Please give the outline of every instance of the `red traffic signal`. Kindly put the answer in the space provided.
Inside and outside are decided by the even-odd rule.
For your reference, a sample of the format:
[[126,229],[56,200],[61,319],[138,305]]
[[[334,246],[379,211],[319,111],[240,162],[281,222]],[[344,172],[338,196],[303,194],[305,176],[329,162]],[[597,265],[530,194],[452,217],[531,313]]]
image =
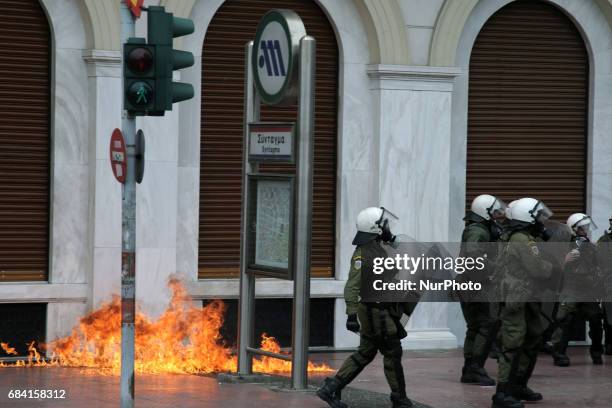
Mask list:
[[136,74],[143,74],[148,72],[152,68],[154,61],[154,57],[152,53],[149,49],[143,47],[139,47],[131,50],[127,56],[127,60],[126,62],[129,70]]

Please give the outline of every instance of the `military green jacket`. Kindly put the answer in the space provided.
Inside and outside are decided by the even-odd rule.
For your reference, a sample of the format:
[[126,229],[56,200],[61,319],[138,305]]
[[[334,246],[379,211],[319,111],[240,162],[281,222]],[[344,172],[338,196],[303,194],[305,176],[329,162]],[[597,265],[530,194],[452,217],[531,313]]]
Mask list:
[[[486,261],[486,267],[482,270],[473,270],[457,276],[457,280],[462,282],[473,281],[489,286],[495,271],[495,260],[497,251],[490,242],[494,241],[488,224],[481,222],[469,222],[462,233],[460,255],[462,257],[468,257],[475,258],[484,257]],[[486,295],[486,290],[474,295]],[[474,298],[470,301],[480,301]],[[486,302],[486,298],[480,300]],[[463,297],[467,296],[464,292]],[[462,299],[467,301],[468,299]]]
[[534,299],[536,294],[537,289],[535,286],[536,281],[550,278],[553,267],[551,263],[543,259],[535,242],[539,239],[525,230],[520,230],[512,233],[508,238],[507,243],[503,246],[503,250],[499,263],[503,273],[502,280],[502,293],[503,299],[507,302],[523,302]]
[[379,241],[373,240],[365,244],[356,247],[355,251],[351,259],[351,266],[348,279],[344,291],[347,308],[347,314],[350,315],[356,313],[360,299],[360,292],[362,285],[362,271],[372,273],[374,258],[378,257],[385,258],[388,254],[382,247]]
[[607,231],[601,236],[597,242],[599,243],[612,242],[612,231]]
[[[358,314],[361,299],[360,295],[362,271],[372,269],[372,258],[376,256],[386,257],[386,252],[380,246],[379,242],[373,241],[364,245],[356,247],[351,259],[351,265],[348,278],[344,288],[344,294],[346,306],[346,315]],[[416,302],[404,302],[400,303],[385,304],[392,316],[399,318],[404,314],[410,315],[416,306]]]
[[487,242],[491,241],[491,236],[489,228],[485,224],[478,222],[469,222],[466,226],[463,232],[461,241],[464,243],[471,242]]
[[[598,293],[602,283],[601,277],[599,272],[598,257],[595,245],[590,242],[584,241],[580,247],[580,257],[576,260],[565,264],[564,269],[564,277],[562,293],[562,300],[570,301],[591,296],[594,297]],[[577,248],[576,240],[577,236],[572,236],[572,248]]]
[[346,314],[351,315],[356,314],[358,309],[360,288],[361,284],[362,252],[359,246],[355,250],[351,259],[351,265],[349,275],[344,290],[344,295],[346,306]]

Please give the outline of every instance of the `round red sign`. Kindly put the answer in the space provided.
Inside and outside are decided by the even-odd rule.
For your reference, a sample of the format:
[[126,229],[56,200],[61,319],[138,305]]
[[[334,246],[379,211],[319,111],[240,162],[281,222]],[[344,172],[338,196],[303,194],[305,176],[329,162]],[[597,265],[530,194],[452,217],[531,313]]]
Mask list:
[[113,131],[110,141],[110,158],[112,170],[115,177],[120,183],[124,184],[126,179],[127,161],[126,147],[123,135],[120,129],[116,128]]

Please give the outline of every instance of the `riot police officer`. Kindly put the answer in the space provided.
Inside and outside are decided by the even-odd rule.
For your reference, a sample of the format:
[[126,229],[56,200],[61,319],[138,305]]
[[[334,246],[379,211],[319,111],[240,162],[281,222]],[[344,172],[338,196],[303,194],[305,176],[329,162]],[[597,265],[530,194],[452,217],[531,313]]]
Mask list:
[[589,215],[581,213],[575,213],[568,218],[567,225],[572,229],[572,247],[565,260],[563,284],[558,315],[558,327],[552,337],[553,349],[553,361],[556,366],[566,367],[570,365],[570,360],[566,353],[569,340],[570,330],[573,320],[577,318],[585,318],[589,323],[589,333],[592,341],[590,352],[593,364],[601,365],[603,349],[602,344],[603,331],[602,322],[603,315],[598,301],[580,302],[581,297],[592,297],[601,285],[598,276],[598,269],[596,248],[591,242],[589,237],[592,230],[597,228]]
[[545,327],[541,313],[541,304],[535,300],[533,282],[548,279],[552,270],[552,264],[541,257],[536,241],[542,240],[543,222],[553,214],[542,201],[531,198],[522,198],[511,206],[511,218],[503,238],[502,252],[499,256],[497,276],[501,278],[501,295],[504,302],[500,314],[501,324],[500,333],[502,349],[498,364],[498,381],[492,404],[492,408],[524,408],[522,401],[538,401],[543,398],[541,394],[533,391],[527,385],[535,367],[542,334]]
[[[491,304],[485,299],[461,299],[461,307],[467,328],[464,346],[464,364],[460,381],[464,383],[471,383],[486,386],[495,385],[495,381],[489,376],[484,367],[496,334],[494,317],[495,311]],[[488,261],[486,274],[479,271],[479,278],[468,274],[461,275],[461,279],[476,280],[487,280],[492,273],[495,254],[489,254],[491,247],[485,243],[495,242],[500,238],[501,228],[499,222],[505,217],[506,204],[495,196],[484,194],[476,197],[472,202],[471,206],[464,219],[466,223],[462,236],[461,256],[475,258],[484,256]],[[480,282],[486,285],[488,282]]]
[[344,292],[346,304],[347,321],[346,326],[348,330],[360,334],[360,343],[356,352],[347,358],[334,377],[325,379],[323,386],[317,390],[317,396],[325,401],[333,408],[344,408],[348,406],[341,400],[341,390],[355,378],[375,357],[379,350],[383,356],[385,377],[391,389],[390,398],[394,408],[407,408],[413,405],[406,395],[404,374],[401,362],[402,350],[400,340],[407,335],[400,321],[403,313],[410,314],[414,305],[409,310],[406,304],[398,303],[367,303],[360,300],[361,275],[372,275],[373,259],[377,257],[386,257],[387,253],[383,247],[387,243],[392,242],[396,239],[391,232],[389,222],[398,218],[382,207],[370,207],[361,211],[357,218],[357,233],[353,241],[356,248],[351,259],[351,268]]
[[[599,239],[597,244],[598,248],[598,253],[600,261],[600,265],[604,279],[604,285],[606,292],[605,300],[609,300],[612,296],[612,218],[609,218],[610,229],[604,232],[604,233]],[[604,301],[603,305],[602,305],[605,312],[604,327],[605,331],[605,355],[612,355],[612,302]]]

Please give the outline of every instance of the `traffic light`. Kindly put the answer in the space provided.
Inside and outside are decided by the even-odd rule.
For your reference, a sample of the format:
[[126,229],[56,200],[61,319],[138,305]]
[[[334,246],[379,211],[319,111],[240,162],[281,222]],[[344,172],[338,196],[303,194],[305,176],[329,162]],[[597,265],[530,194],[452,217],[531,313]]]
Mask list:
[[155,110],[156,82],[155,58],[156,56],[155,47],[146,44],[145,38],[130,38],[124,46],[124,109],[135,115],[145,115],[147,111]]
[[130,38],[124,46],[124,109],[133,115],[140,115],[163,116],[166,110],[172,110],[172,103],[191,99],[194,95],[193,85],[172,81],[173,71],[194,65],[194,55],[189,52],[172,49],[173,38],[190,34],[194,32],[194,25],[192,20],[175,17],[170,13],[165,12],[164,7],[156,6],[149,6],[146,10],[148,14],[148,42],[143,38]]
[[176,82],[172,80],[174,70],[190,67],[194,64],[194,57],[192,53],[173,49],[173,38],[190,34],[194,32],[194,25],[192,20],[175,17],[170,13],[165,12],[164,7],[156,6],[148,6],[148,44],[155,47],[155,90],[154,95],[156,111],[172,110],[172,103],[191,99],[194,95],[194,90],[191,84]]

